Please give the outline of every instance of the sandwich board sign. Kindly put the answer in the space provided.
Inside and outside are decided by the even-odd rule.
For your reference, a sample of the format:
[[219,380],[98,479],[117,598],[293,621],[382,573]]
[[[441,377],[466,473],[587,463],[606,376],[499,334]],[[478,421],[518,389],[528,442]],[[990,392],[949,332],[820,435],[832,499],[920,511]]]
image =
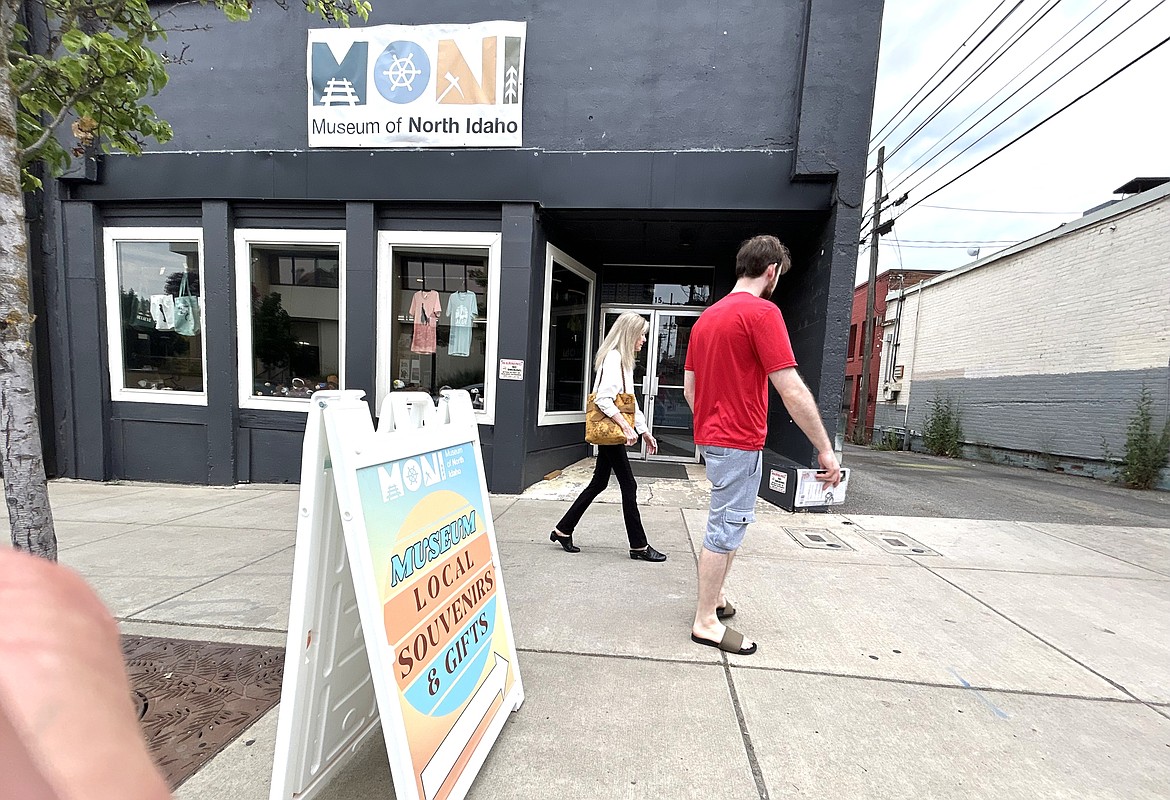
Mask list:
[[397,800],[459,800],[465,796],[510,713],[522,705],[523,693],[471,399],[465,391],[446,392],[437,407],[428,394],[396,392],[386,397],[376,432],[361,391],[328,391],[313,394],[304,441],[291,607],[270,800],[308,800],[321,792],[381,725]]

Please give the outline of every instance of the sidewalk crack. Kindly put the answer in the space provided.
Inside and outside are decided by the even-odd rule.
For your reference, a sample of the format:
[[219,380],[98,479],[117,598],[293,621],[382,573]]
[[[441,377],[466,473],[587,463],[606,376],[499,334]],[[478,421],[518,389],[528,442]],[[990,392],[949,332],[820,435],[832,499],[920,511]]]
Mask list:
[[721,660],[735,713],[748,760],[759,795],[760,800],[771,800],[746,721],[726,656],[722,656]]

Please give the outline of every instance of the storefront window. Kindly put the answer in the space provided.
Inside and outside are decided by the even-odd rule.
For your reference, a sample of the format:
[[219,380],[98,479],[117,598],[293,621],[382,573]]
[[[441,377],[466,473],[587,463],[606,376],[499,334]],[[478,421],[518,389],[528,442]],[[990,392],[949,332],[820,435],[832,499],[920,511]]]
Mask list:
[[592,311],[595,274],[554,247],[549,246],[546,262],[544,326],[548,336],[543,352],[541,424],[582,421],[588,386],[589,362],[592,357]]
[[626,264],[609,264],[602,267],[600,291],[600,304],[658,305],[673,306],[708,306],[712,301],[712,289],[714,270],[709,267],[681,266],[657,266]]
[[392,325],[391,390],[424,391],[437,398],[443,389],[464,389],[470,392],[475,409],[483,409],[487,399],[485,383],[488,338],[487,325],[489,306],[487,256],[401,250],[395,252],[393,302],[395,317]]
[[493,425],[499,293],[500,233],[487,231],[384,231],[379,233],[375,408],[380,412],[385,396],[394,391],[425,392],[437,401],[446,389],[465,390],[470,394],[478,423]]
[[682,284],[647,282],[607,282],[602,285],[601,303],[622,303],[646,305],[662,305],[705,306],[711,303],[711,287],[709,283]]
[[112,399],[144,402],[205,403],[203,311],[201,297],[201,264],[198,231],[154,229],[113,229],[106,232],[107,320],[109,334]]
[[[295,406],[319,390],[341,388],[342,340],[341,311],[341,241],[327,241],[338,235],[319,232],[280,232],[238,231],[237,269],[248,281],[238,298],[240,314],[241,387],[249,392],[242,405],[275,408]],[[272,241],[279,236],[286,241]]]

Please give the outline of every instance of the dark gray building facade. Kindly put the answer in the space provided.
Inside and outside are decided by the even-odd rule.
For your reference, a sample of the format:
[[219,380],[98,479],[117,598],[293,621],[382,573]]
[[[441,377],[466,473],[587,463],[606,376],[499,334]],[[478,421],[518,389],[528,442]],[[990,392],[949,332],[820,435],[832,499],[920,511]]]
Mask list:
[[[318,388],[364,389],[374,410],[388,391],[467,388],[475,398],[489,486],[495,492],[513,493],[587,454],[582,410],[593,376],[590,361],[607,322],[626,309],[642,312],[653,325],[637,386],[668,460],[697,460],[680,386],[687,331],[702,308],[732,288],[735,248],[748,235],[774,232],[792,248],[795,264],[776,292],[802,369],[832,433],[839,414],[882,9],[882,0],[792,0],[677,4],[486,2],[376,2],[368,26],[523,21],[522,142],[517,146],[310,147],[312,107],[306,89],[308,30],[321,26],[304,12],[258,4],[252,22],[232,25],[200,5],[178,9],[183,26],[211,29],[175,35],[169,47],[187,44],[186,59],[151,106],[174,126],[175,139],[140,156],[99,156],[48,187],[32,228],[41,245],[34,263],[43,428],[52,473],[62,476],[213,484],[296,481],[308,399]],[[767,446],[772,455],[808,464],[812,451],[777,399],[773,406]]]

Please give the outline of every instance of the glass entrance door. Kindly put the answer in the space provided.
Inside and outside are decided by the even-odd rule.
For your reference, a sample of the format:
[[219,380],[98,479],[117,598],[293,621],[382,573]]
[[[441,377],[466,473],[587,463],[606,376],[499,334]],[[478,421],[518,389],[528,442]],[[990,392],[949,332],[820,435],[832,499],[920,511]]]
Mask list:
[[664,309],[604,306],[602,317],[602,338],[620,315],[629,310],[642,315],[650,325],[646,345],[638,355],[634,367],[634,391],[645,414],[650,431],[658,441],[659,451],[655,456],[648,456],[644,444],[640,445],[640,457],[644,459],[680,462],[698,462],[698,452],[694,442],[692,414],[683,394],[683,386],[686,352],[692,328],[702,309]]

